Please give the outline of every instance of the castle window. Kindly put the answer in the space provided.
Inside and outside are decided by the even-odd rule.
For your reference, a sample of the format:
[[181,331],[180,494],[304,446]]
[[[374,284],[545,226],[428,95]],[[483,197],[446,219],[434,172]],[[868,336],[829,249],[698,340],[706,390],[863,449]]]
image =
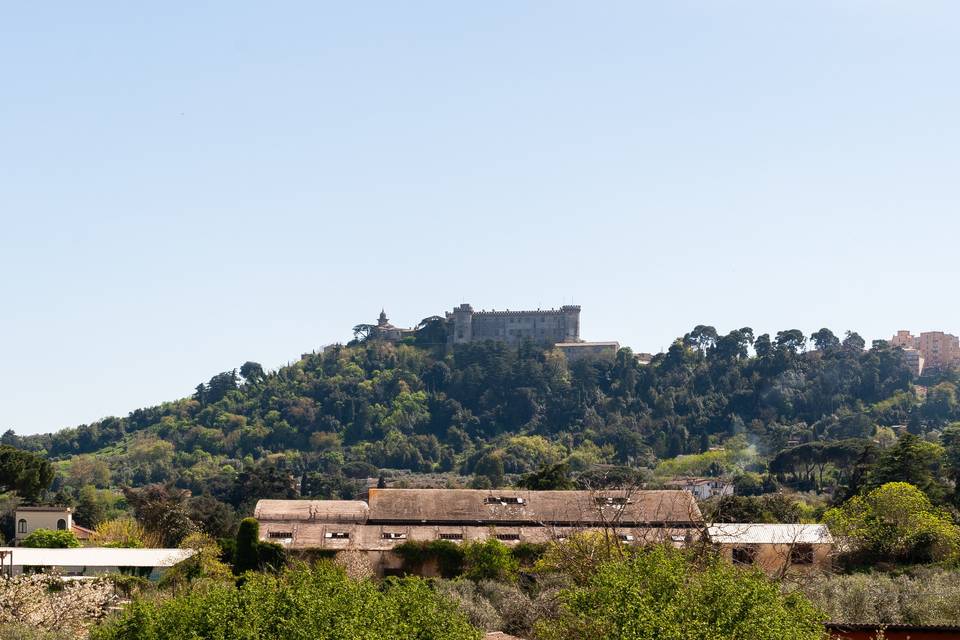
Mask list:
[[24,519],[20,519],[18,522],[18,533],[26,533],[27,527],[27,521]]
[[513,533],[501,533],[496,535],[496,539],[503,541],[520,541],[520,535]]
[[350,539],[350,536],[349,532],[325,532],[325,538],[330,539]]
[[57,522],[57,530],[66,530],[66,520],[64,519],[59,519]]

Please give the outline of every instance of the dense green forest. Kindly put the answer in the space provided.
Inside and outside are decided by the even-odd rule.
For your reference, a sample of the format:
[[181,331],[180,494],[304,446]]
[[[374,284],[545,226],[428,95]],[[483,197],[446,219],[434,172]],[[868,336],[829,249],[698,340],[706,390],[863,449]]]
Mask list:
[[[517,347],[491,342],[446,347],[437,327],[427,322],[415,338],[400,344],[371,340],[331,348],[273,372],[251,362],[199,384],[191,397],[46,435],[20,436],[7,430],[1,445],[46,456],[55,471],[48,499],[76,505],[78,521],[90,526],[136,506],[135,487],[165,485],[166,497],[191,495],[185,504],[217,533],[229,519],[223,509],[243,515],[259,497],[354,497],[362,494],[367,477],[434,474],[435,482],[500,485],[551,467],[570,477],[611,466],[651,470],[659,476],[688,473],[739,475],[743,493],[761,493],[780,483],[802,490],[851,492],[864,478],[855,473],[905,431],[938,448],[945,425],[960,418],[956,395],[958,373],[947,371],[914,381],[898,350],[878,341],[868,350],[859,335],[848,332],[842,340],[825,328],[808,337],[796,329],[756,336],[748,327],[721,336],[710,326],[697,326],[646,365],[624,348],[614,358],[570,361],[548,347],[529,343]],[[940,499],[952,491],[948,470],[934,468]]]

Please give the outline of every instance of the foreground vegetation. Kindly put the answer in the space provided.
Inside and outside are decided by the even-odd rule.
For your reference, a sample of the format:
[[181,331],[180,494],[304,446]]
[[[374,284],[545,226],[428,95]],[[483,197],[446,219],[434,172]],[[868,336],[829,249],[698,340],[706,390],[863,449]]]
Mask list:
[[322,563],[310,569],[302,567],[287,570],[278,575],[250,574],[239,587],[229,583],[198,585],[188,592],[167,599],[137,600],[118,617],[96,629],[92,635],[93,640],[181,640],[185,638],[228,640],[257,638],[335,640],[346,638],[369,640],[404,638],[423,640],[462,640],[479,639],[481,635],[451,601],[441,596],[420,578],[391,579],[381,584],[368,580],[353,581],[341,570],[329,564]]
[[[787,593],[760,572],[739,570],[713,556],[700,557],[665,546],[635,549],[617,546],[597,555],[600,545],[593,548],[594,563],[580,564],[575,554],[552,548],[524,582],[518,582],[509,550],[493,540],[464,550],[467,561],[460,576],[452,579],[391,578],[378,582],[368,577],[349,578],[346,570],[325,561],[311,567],[299,563],[278,572],[246,573],[238,582],[200,578],[175,593],[138,598],[120,614],[94,629],[92,637],[98,640],[179,640],[184,637],[223,640],[269,637],[282,640],[306,638],[415,638],[419,640],[479,638],[482,630],[503,629],[541,640],[566,638],[673,639],[754,637],[759,640],[781,638],[804,640],[822,637],[822,615],[801,592]],[[589,575],[584,581],[573,580],[569,562],[578,562],[575,570]]]

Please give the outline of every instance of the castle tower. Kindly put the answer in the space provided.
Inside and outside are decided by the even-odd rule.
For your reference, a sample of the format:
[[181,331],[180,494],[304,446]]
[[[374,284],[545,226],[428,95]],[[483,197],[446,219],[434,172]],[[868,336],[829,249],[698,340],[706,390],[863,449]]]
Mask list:
[[455,308],[451,314],[448,314],[448,320],[452,322],[452,326],[449,332],[449,339],[451,343],[456,344],[468,343],[472,342],[473,309],[471,305],[465,303]]
[[564,318],[564,328],[565,332],[564,339],[560,342],[579,342],[580,318],[581,307],[578,305],[563,305],[560,310]]

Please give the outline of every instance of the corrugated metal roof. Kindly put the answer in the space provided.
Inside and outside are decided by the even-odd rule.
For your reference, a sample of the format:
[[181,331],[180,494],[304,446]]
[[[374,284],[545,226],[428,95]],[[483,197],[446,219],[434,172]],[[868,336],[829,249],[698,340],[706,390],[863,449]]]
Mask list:
[[708,526],[708,536],[712,542],[722,544],[831,544],[833,539],[826,525],[818,524],[768,524],[746,523],[725,523]]
[[13,552],[5,559],[8,565],[12,556],[13,566],[102,567],[170,567],[190,557],[195,552],[190,549],[147,549],[88,547],[57,549],[47,549],[23,547],[2,547],[0,551]]

